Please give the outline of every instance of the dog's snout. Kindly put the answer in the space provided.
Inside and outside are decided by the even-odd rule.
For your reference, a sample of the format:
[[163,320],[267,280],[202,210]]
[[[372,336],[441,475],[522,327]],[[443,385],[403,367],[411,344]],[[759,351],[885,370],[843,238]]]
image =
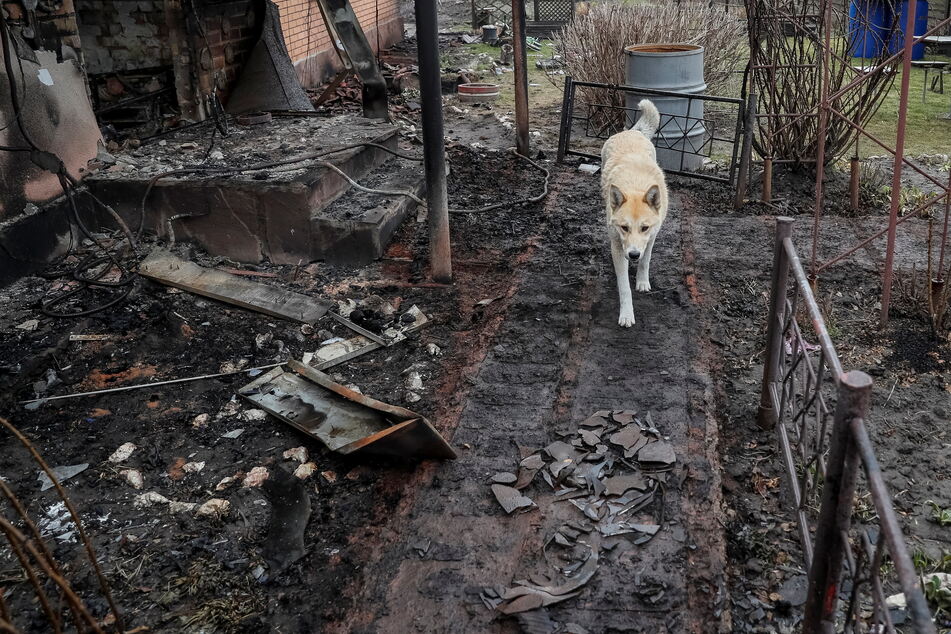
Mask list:
[[636,260],[640,257],[641,253],[639,249],[635,248],[630,248],[627,252],[628,259],[632,260]]

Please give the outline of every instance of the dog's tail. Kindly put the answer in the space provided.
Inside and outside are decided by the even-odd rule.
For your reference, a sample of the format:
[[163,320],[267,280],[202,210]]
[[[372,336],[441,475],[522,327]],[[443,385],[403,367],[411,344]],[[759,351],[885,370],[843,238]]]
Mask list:
[[649,140],[653,137],[660,125],[660,115],[655,105],[649,99],[644,99],[639,102],[638,107],[642,114],[634,126],[634,129],[643,133]]

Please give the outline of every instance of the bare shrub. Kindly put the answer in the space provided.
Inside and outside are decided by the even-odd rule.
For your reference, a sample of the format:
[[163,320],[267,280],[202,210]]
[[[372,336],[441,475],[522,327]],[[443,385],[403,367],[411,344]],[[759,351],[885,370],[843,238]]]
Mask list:
[[[876,113],[895,80],[895,72],[882,70],[871,72],[867,80],[852,87],[847,86],[865,71],[852,65],[850,46],[854,39],[869,26],[869,16],[860,13],[856,18],[865,28],[849,30],[847,14],[838,0],[746,0],[751,63],[750,90],[758,94],[758,131],[753,140],[761,156],[806,163],[817,159],[819,140],[819,106],[824,78],[828,77],[828,93],[835,96],[828,105],[841,116],[829,116],[826,135],[825,160],[827,164],[844,155],[854,143],[857,133],[852,124],[864,127]],[[825,24],[816,16],[824,16],[828,8],[832,16],[829,33],[831,49],[825,70]],[[883,47],[877,59],[868,62],[870,68],[888,57],[887,47]]]
[[704,46],[704,76],[710,92],[717,93],[728,89],[745,63],[745,24],[735,13],[699,0],[676,3],[638,4],[607,2],[592,5],[586,14],[577,17],[556,35],[555,41],[563,56],[566,70],[574,79],[611,84],[623,84],[625,71],[624,47],[646,43],[683,43]]
[[[738,73],[745,64],[745,21],[734,12],[701,0],[685,0],[677,3],[635,4],[613,1],[593,4],[555,35],[555,43],[563,58],[566,73],[576,80],[620,85],[625,83],[624,49],[631,45],[649,43],[684,43],[704,46],[704,73],[709,92],[713,94],[729,94],[736,91]],[[607,104],[616,108],[624,108],[623,95],[614,91],[585,90],[581,98],[588,103]],[[622,110],[614,110],[617,127],[623,122]],[[609,116],[603,110],[595,114]],[[606,121],[597,121],[602,126]]]

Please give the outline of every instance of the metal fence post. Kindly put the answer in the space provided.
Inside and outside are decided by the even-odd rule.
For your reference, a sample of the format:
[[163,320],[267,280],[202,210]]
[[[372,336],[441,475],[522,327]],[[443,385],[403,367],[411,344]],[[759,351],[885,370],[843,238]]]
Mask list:
[[744,133],[743,138],[743,143],[738,173],[734,208],[738,209],[742,207],[748,191],[748,185],[751,166],[753,131],[757,108],[757,94],[750,92],[747,97],[743,126]]
[[852,371],[843,375],[839,387],[822,492],[821,505],[815,533],[814,553],[809,576],[807,597],[804,611],[803,634],[834,633],[834,620],[846,543],[845,536],[849,529],[859,463],[859,454],[850,428],[852,419],[867,417],[872,387],[872,377],[860,371]]
[[567,151],[570,135],[570,128],[572,121],[571,110],[573,106],[571,95],[573,91],[572,83],[572,79],[570,75],[566,75],[564,89],[561,117],[561,125],[559,133],[559,139],[557,157],[557,162],[563,163]]
[[788,217],[776,217],[776,224],[769,313],[768,318],[766,352],[761,390],[761,396],[757,419],[762,428],[767,429],[775,425],[777,421],[777,413],[774,409],[770,387],[779,378],[782,355],[782,339],[789,268],[789,261],[784,246],[784,239],[791,237],[793,219]]

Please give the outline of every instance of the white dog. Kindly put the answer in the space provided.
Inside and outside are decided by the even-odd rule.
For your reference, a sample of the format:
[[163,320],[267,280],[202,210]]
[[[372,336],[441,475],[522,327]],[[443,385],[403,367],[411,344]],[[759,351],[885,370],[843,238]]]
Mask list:
[[656,237],[666,216],[668,205],[668,195],[664,174],[656,161],[656,152],[651,140],[660,124],[660,116],[656,106],[645,98],[638,105],[642,114],[633,128],[614,135],[607,140],[602,149],[602,195],[606,204],[607,221],[620,302],[619,326],[629,327],[635,324],[632,296],[628,270],[631,259],[637,261],[636,290],[640,292],[650,291],[649,271],[652,251]]

